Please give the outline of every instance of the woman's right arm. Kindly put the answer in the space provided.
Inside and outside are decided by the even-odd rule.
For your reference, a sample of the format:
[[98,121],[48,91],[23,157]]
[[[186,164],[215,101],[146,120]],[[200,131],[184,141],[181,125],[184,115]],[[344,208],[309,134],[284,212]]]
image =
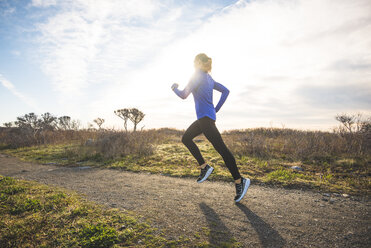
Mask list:
[[188,97],[191,92],[190,87],[189,88],[187,84],[187,88],[186,86],[183,90],[179,90],[178,87],[174,87],[173,90],[180,98],[185,99]]
[[182,90],[179,90],[178,88],[178,84],[173,84],[172,88],[175,93],[181,98],[184,99],[186,99],[195,88],[196,86],[197,88],[197,81],[199,81],[194,78],[196,77],[193,77],[189,82],[187,86]]

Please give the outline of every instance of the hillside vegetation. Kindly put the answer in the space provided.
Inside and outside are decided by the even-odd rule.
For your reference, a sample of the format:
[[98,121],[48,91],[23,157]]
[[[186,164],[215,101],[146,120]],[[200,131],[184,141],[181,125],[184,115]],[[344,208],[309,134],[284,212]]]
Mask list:
[[[254,183],[260,183],[290,187],[310,188],[318,190],[357,194],[370,194],[370,162],[371,152],[370,131],[362,132],[338,132],[304,131],[280,128],[258,128],[254,129],[225,131],[222,135],[227,145],[235,156],[239,167],[242,174],[253,179]],[[108,130],[43,130],[34,135],[21,128],[9,127],[0,129],[0,145],[3,152],[16,156],[28,161],[75,166],[83,165],[116,168],[132,171],[143,171],[181,177],[196,177],[199,173],[196,161],[181,142],[181,137],[184,131],[165,128],[139,131],[135,132]],[[203,135],[194,139],[205,158],[215,169],[209,180],[222,180],[233,181],[221,157]]]

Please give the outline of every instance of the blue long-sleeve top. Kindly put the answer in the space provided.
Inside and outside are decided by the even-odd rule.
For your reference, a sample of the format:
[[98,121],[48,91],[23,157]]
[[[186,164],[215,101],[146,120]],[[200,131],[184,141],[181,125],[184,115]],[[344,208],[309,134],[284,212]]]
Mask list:
[[[180,98],[185,99],[192,93],[194,98],[196,111],[197,119],[207,116],[212,119],[216,121],[216,112],[218,112],[226,100],[229,94],[229,91],[226,87],[219,83],[214,81],[212,77],[207,73],[201,70],[197,69],[186,87],[182,90],[175,88],[174,91]],[[222,93],[219,101],[215,108],[213,104],[213,89],[214,89]]]

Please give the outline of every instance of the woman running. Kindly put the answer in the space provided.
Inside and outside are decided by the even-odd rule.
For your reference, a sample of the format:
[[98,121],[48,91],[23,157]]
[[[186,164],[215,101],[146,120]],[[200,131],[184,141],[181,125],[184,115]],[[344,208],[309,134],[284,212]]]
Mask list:
[[[197,120],[190,125],[183,135],[182,140],[184,144],[195,158],[200,166],[201,172],[197,180],[198,183],[204,182],[215,169],[206,163],[197,146],[193,141],[193,138],[203,133],[223,159],[235,182],[236,191],[235,202],[239,202],[244,196],[250,184],[250,179],[241,177],[234,157],[230,151],[226,146],[215,124],[216,118],[216,112],[218,112],[224,103],[229,93],[229,90],[221,84],[214,81],[210,75],[212,64],[212,60],[205,53],[200,53],[195,58],[194,62],[195,72],[188,84],[182,91],[178,89],[178,84],[174,83],[171,88],[180,98],[185,99],[192,93],[194,98],[197,117]],[[221,97],[215,109],[213,103],[213,89],[214,89],[222,93]]]

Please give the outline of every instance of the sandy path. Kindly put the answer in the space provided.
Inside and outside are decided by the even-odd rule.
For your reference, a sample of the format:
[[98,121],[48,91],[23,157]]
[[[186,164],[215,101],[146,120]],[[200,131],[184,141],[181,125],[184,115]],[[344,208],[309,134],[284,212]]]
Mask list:
[[233,203],[234,186],[226,182],[205,182],[201,184],[197,184],[194,179],[183,179],[143,173],[134,173],[111,169],[62,167],[53,165],[43,165],[21,161],[16,158],[0,155],[0,174],[30,180],[34,180],[45,184],[61,186],[84,194],[88,199],[117,208],[132,210],[152,220],[154,226],[166,229],[168,237],[177,237],[181,235],[191,235],[197,232],[203,232],[203,226],[210,230],[209,241],[216,246],[232,236],[247,247],[368,247],[371,243],[371,228],[370,201],[360,199],[356,200],[333,195],[329,197],[322,194],[306,191],[274,188],[252,185],[244,199],[238,204]]

